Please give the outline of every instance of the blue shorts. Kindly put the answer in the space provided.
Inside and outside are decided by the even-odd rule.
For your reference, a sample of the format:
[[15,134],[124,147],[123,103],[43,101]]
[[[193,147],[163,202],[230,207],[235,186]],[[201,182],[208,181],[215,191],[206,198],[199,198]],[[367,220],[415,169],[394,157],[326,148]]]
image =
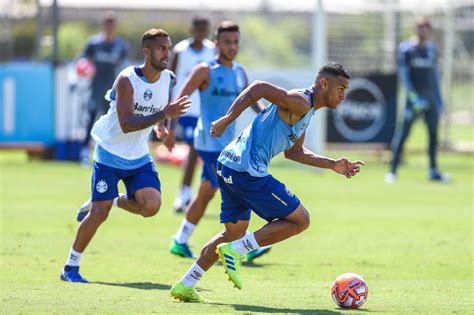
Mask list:
[[220,154],[220,152],[209,152],[197,150],[197,152],[199,156],[203,162],[201,180],[209,180],[211,184],[211,186],[216,188],[219,186],[218,181],[216,170],[217,160]]
[[158,175],[152,162],[146,164],[136,169],[126,170],[110,167],[94,161],[94,167],[92,175],[92,183],[91,187],[92,193],[92,201],[112,200],[118,196],[118,181],[121,180],[124,182],[127,192],[127,197],[132,199],[137,190],[148,187],[154,188],[159,191],[161,191],[161,186]]
[[230,222],[235,223],[240,220],[247,221],[250,219],[251,211],[255,212],[258,216],[269,222],[278,219],[285,218],[296,210],[300,204],[299,200],[292,192],[287,189],[285,185],[270,175],[263,177],[255,177],[243,172],[238,172],[218,163],[217,170],[222,201],[221,205],[220,222],[225,223]]
[[193,145],[194,141],[194,130],[197,124],[198,117],[187,116],[183,116],[185,117],[179,117],[178,123],[177,134],[180,139],[185,142],[189,145]]

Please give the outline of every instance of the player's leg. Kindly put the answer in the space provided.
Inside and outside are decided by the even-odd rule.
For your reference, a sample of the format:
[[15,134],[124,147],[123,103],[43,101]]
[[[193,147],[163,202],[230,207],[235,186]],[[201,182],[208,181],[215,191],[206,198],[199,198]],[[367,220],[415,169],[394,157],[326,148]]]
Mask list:
[[296,210],[288,216],[282,219],[279,219],[268,223],[254,233],[255,239],[259,246],[265,246],[274,244],[280,242],[289,238],[295,235],[299,234],[308,228],[310,223],[310,216],[308,212],[304,206],[301,203]]
[[78,282],[87,283],[88,281],[80,275],[79,270],[80,260],[83,253],[95,234],[100,225],[106,220],[112,206],[112,200],[92,202],[92,207],[89,213],[81,223],[78,229],[74,243],[70,250],[68,259],[61,273],[60,278],[65,281],[72,282]]
[[69,256],[61,275],[61,279],[70,282],[87,282],[79,273],[79,265],[81,257],[83,253],[95,234],[100,225],[106,220],[113,204],[113,200],[118,194],[117,182],[121,178],[116,169],[98,163],[94,163],[94,168],[92,176],[92,198],[91,209],[81,223],[76,234],[75,240],[70,250]]
[[198,152],[203,161],[202,180],[196,197],[192,201],[189,206],[178,230],[174,237],[173,241],[170,247],[170,253],[184,257],[193,257],[192,253],[187,243],[194,230],[202,217],[209,203],[214,196],[217,190],[218,183],[216,169],[215,167],[219,153],[217,152]]
[[[131,213],[141,215],[145,217],[149,217],[155,215],[158,211],[161,205],[161,185],[156,171],[153,164],[151,162],[139,168],[132,170],[120,170],[120,172],[127,190],[127,194],[118,193],[118,196],[113,199],[113,206],[118,207]],[[90,210],[92,203],[90,198],[81,207],[77,215],[77,219],[80,223]],[[145,190],[139,193],[138,200],[135,193],[144,188],[147,188]],[[93,167],[97,167],[95,163]]]
[[392,151],[392,158],[390,164],[390,171],[386,174],[385,179],[386,183],[391,183],[395,182],[396,178],[396,173],[400,162],[401,156],[406,139],[407,139],[416,116],[409,102],[408,101],[405,109],[403,122],[401,128],[396,128],[395,134],[392,140],[392,145],[391,143]]
[[188,241],[189,239],[203,215],[209,203],[215,195],[217,188],[212,186],[211,182],[208,180],[203,180],[199,188],[197,196],[190,203],[185,217],[182,221],[174,237],[170,248],[170,252],[176,255],[188,258],[192,258],[193,256],[192,252],[189,248]]
[[180,134],[181,139],[186,143],[189,149],[188,152],[188,156],[185,165],[180,189],[176,196],[174,203],[174,208],[176,212],[184,212],[191,201],[193,193],[192,184],[193,179],[198,156],[194,148],[194,130],[196,126],[197,122],[197,117],[186,116],[179,118],[179,126],[178,130]]
[[117,206],[132,213],[138,214],[144,217],[150,217],[157,214],[161,206],[161,184],[159,180],[158,174],[155,169],[154,165],[150,162],[128,174],[123,180],[127,191],[127,195],[120,195],[117,201]]
[[[216,251],[219,244],[231,242],[242,237],[247,229],[249,222],[247,221],[240,220],[234,223],[230,222],[225,224],[225,229],[213,237],[203,248],[200,255],[183,277],[172,287],[170,292],[171,296],[179,300],[187,302],[204,302],[204,300],[195,289],[198,283],[204,275],[215,263],[219,257]],[[233,263],[233,268],[240,268],[240,260]]]
[[437,161],[438,139],[438,135],[439,113],[434,103],[429,108],[425,113],[425,121],[427,126],[429,139],[428,152],[430,163],[430,172],[429,176],[430,180],[443,182],[448,180],[450,178],[446,175],[441,173],[438,168]]

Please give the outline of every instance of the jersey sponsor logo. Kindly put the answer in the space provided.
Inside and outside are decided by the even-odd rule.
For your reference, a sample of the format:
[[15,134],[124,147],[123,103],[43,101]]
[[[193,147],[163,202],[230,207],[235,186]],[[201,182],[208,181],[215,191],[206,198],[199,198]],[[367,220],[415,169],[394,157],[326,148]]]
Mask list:
[[237,97],[240,93],[241,92],[235,91],[231,91],[224,88],[216,88],[212,91],[211,95],[213,96],[224,97]]
[[234,162],[238,162],[240,159],[240,157],[231,152],[227,150],[223,150],[221,154],[230,160]]
[[149,89],[148,89],[144,92],[143,97],[145,101],[149,101],[152,98],[153,94],[151,90]]
[[97,192],[101,193],[105,193],[107,191],[108,187],[108,186],[105,180],[101,179],[103,180],[101,180],[96,184],[96,188]]
[[134,106],[134,115],[137,116],[144,116],[144,114],[153,114],[159,111],[159,108],[155,107],[156,106],[152,104],[147,106],[138,104],[139,103],[135,103]]
[[231,175],[228,176],[230,177],[227,177],[223,176],[223,175],[221,170],[217,170],[217,175],[221,177],[226,184],[233,184],[233,180]]

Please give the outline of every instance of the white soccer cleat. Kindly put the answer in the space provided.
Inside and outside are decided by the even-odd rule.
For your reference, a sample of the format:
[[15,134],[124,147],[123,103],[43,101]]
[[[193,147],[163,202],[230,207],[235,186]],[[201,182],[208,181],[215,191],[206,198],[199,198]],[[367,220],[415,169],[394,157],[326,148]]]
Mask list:
[[81,222],[90,211],[92,207],[92,200],[89,198],[87,201],[82,204],[77,214],[77,216],[76,218],[78,222]]
[[388,184],[393,184],[396,180],[396,174],[392,172],[390,172],[385,175],[385,182]]

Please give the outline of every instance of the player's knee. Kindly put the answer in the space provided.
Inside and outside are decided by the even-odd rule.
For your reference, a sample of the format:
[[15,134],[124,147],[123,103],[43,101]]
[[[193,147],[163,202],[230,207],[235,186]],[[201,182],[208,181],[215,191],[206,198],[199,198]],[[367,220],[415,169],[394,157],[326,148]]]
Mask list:
[[142,208],[141,215],[144,217],[151,217],[157,214],[158,213],[161,206],[161,202],[157,200],[158,201],[151,202],[147,202]]
[[100,224],[105,221],[108,217],[111,207],[93,207],[90,212],[88,220],[91,220],[99,224]]
[[297,234],[301,233],[309,227],[310,223],[310,216],[308,212],[305,208],[302,209],[304,210],[300,218],[300,220],[298,220],[296,226],[296,230]]
[[246,231],[247,230],[240,231],[242,230],[225,230],[224,232],[224,236],[225,242],[229,242],[237,240],[241,238],[245,235]]

